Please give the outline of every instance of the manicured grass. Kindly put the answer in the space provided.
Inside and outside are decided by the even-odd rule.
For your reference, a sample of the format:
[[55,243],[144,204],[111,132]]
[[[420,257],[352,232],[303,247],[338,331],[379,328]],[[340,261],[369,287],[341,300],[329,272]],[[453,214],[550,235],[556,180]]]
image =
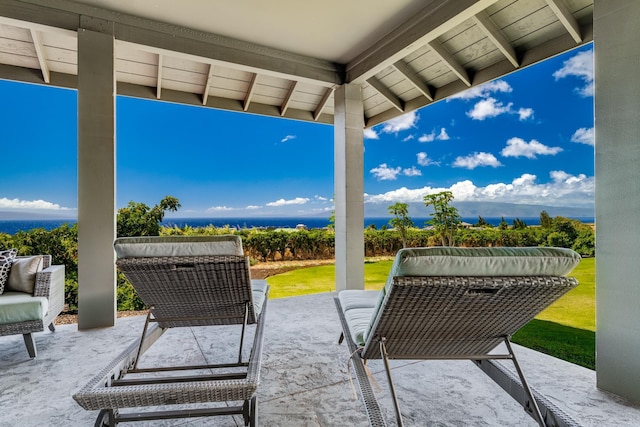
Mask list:
[[[585,258],[571,274],[579,281],[579,285],[543,312],[513,336],[513,341],[522,345],[594,370],[595,367],[595,258]],[[266,280],[271,286],[270,298],[277,298],[331,291],[335,290],[335,279],[334,264],[296,270],[270,277]],[[391,260],[365,263],[365,289],[380,289],[386,281],[392,262]]]

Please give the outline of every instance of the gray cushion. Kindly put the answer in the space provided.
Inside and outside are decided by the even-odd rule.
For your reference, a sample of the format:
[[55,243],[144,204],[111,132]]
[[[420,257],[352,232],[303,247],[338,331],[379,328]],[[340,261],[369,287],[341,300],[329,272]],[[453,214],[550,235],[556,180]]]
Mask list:
[[15,249],[6,250],[0,251],[0,294],[4,293],[4,289],[7,282],[13,261],[16,258],[17,250]]
[[15,291],[33,294],[35,286],[36,274],[43,269],[43,258],[40,254],[36,256],[26,257],[20,257],[15,259],[12,264],[10,274],[7,282],[6,289],[8,291]]
[[344,313],[351,337],[351,338],[358,346],[362,346],[365,344],[369,328],[370,321],[375,311],[375,307],[367,307],[365,308],[353,308],[348,310]]
[[7,291],[0,298],[0,324],[8,324],[27,321],[42,320],[45,315],[48,311],[48,299],[45,297],[35,297],[28,293]]
[[370,308],[375,307],[380,292],[375,290],[346,290],[340,292],[338,296],[343,311],[347,311],[356,308]]
[[138,257],[186,256],[223,255],[243,255],[242,243],[239,236],[231,235],[217,235],[215,236],[172,236],[134,237],[118,238],[114,243],[114,247],[119,258]]
[[251,281],[252,292],[254,311],[256,315],[260,315],[266,297],[266,293],[268,288],[268,283],[264,280],[259,280],[255,279]]

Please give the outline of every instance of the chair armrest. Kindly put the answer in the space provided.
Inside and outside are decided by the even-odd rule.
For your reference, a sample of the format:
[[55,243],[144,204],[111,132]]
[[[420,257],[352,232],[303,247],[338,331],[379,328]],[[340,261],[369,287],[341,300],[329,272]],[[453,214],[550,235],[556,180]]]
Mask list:
[[45,325],[47,325],[64,309],[65,281],[65,265],[52,265],[36,274],[36,278],[34,292],[34,296],[47,297],[49,301],[49,307],[47,315],[45,317]]

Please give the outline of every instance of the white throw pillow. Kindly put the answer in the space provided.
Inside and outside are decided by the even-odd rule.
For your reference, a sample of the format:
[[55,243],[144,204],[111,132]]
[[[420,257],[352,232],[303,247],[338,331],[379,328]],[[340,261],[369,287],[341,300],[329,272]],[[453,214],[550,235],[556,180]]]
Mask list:
[[14,259],[6,286],[6,291],[17,291],[32,294],[34,293],[36,273],[43,269],[43,257],[40,255]]

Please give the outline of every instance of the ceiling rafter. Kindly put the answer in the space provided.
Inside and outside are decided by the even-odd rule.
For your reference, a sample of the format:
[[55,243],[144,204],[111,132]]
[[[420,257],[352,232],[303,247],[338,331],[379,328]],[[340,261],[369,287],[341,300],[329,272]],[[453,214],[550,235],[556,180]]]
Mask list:
[[163,55],[158,53],[157,79],[156,91],[156,95],[157,99],[161,99],[162,83],[162,79],[163,59]]
[[243,110],[246,112],[249,108],[256,86],[258,75],[259,74],[255,73],[252,76],[243,104]]
[[556,15],[565,28],[569,33],[576,43],[576,44],[580,44],[582,42],[582,38],[579,24],[571,12],[568,8],[564,0],[546,0],[546,2],[555,15]]
[[434,40],[428,43],[429,46],[432,50],[458,77],[461,80],[469,87],[471,86],[471,81],[468,74],[466,70],[438,40]]
[[210,86],[214,73],[214,66],[213,64],[209,64],[208,72],[202,97],[203,105],[207,105],[207,100],[209,96]]
[[379,80],[375,77],[370,77],[367,81],[375,90],[389,102],[398,110],[401,112],[404,112],[404,102],[398,97],[386,86]]
[[296,89],[296,87],[298,83],[297,81],[293,81],[290,87],[286,96],[285,97],[280,109],[281,109],[281,116],[285,115]]
[[482,30],[492,42],[513,65],[515,68],[519,68],[519,62],[515,50],[511,44],[491,19],[489,15],[484,11],[483,11],[473,17],[473,19],[478,27],[480,27]]
[[313,115],[314,121],[318,121],[329,100],[335,89],[332,87],[333,88],[328,88],[316,108]]
[[433,96],[431,90],[425,82],[414,71],[407,63],[401,60],[393,64],[393,67],[400,73],[419,91],[430,101],[433,101]]
[[50,72],[47,63],[41,38],[37,30],[33,28],[29,28],[30,32],[38,60],[43,77],[44,83],[50,83]]
[[407,56],[415,50],[461,24],[470,18],[494,4],[499,0],[440,0],[428,2],[426,7],[372,46],[363,52],[346,66],[346,80],[350,83],[361,83],[396,62]]

